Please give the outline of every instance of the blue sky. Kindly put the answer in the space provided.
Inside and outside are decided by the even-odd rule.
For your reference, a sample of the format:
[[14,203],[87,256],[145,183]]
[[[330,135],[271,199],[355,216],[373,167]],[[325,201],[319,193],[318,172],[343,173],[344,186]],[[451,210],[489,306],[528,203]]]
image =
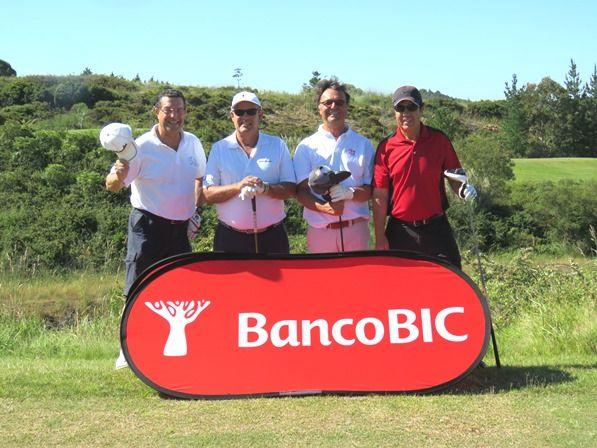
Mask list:
[[87,66],[95,73],[112,73],[132,79],[137,73],[144,81],[150,77],[175,84],[209,86],[236,85],[232,76],[235,68],[240,67],[243,73],[242,84],[263,90],[298,92],[314,70],[368,90],[389,93],[400,85],[411,84],[461,98],[476,99],[503,99],[504,84],[516,72],[520,84],[537,83],[546,75],[562,84],[571,58],[576,62],[583,81],[587,81],[597,60],[597,0],[542,1],[529,0],[471,1],[393,1],[387,0],[269,1],[104,0],[100,1],[80,0],[44,1],[22,0],[3,3],[0,31],[0,58],[10,63],[19,75],[40,74],[79,74]]

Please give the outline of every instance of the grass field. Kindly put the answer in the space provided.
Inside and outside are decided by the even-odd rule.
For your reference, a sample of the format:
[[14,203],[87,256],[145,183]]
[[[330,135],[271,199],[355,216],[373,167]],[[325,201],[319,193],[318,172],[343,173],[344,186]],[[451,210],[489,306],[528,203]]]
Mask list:
[[513,159],[514,163],[515,182],[529,182],[556,181],[568,179],[581,181],[588,180],[597,180],[597,158],[546,158],[542,159]]
[[488,260],[489,292],[504,368],[495,369],[491,352],[485,358],[490,367],[481,369],[455,389],[432,395],[385,395],[183,401],[162,399],[127,370],[113,371],[113,363],[117,353],[116,335],[120,310],[120,276],[87,273],[24,279],[14,275],[0,278],[0,447],[84,447],[107,446],[150,447],[189,446],[299,446],[520,447],[595,447],[597,424],[596,314],[597,266],[590,258],[581,263],[563,261],[547,266],[517,257],[504,261]]

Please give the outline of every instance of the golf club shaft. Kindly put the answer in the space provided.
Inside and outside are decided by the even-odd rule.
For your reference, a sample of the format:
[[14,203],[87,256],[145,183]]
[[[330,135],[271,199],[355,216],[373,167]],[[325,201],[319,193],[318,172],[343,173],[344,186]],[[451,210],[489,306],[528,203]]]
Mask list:
[[341,247],[341,251],[344,252],[345,250],[344,245],[343,232],[343,228],[342,215],[339,215],[339,227],[340,233]]
[[[468,206],[469,224],[474,240],[474,245],[478,268],[479,274],[480,275],[482,291],[485,297],[487,297],[486,281],[485,274],[481,260],[479,246],[479,240],[474,223],[473,212],[474,214],[472,202]],[[495,360],[497,368],[501,368],[501,364],[497,344],[492,321],[491,323],[491,316],[489,316],[490,320],[490,331]]]
[[253,196],[251,200],[252,209],[253,217],[253,229],[254,239],[255,253],[258,254],[259,252],[258,242],[257,223],[256,199],[254,196]]

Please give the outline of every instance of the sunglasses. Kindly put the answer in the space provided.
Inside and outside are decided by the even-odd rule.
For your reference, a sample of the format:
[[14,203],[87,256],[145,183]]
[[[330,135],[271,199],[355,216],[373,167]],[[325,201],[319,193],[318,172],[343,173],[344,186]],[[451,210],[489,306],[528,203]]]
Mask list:
[[247,114],[250,116],[254,116],[257,114],[258,110],[257,108],[252,108],[250,109],[233,109],[234,114],[238,117],[241,117]]
[[165,115],[169,115],[174,114],[181,115],[187,112],[185,108],[181,108],[175,109],[167,107],[163,107],[165,108],[160,108],[160,109]]
[[322,105],[326,108],[329,108],[332,107],[335,103],[336,107],[341,107],[345,105],[346,103],[346,101],[341,99],[335,100],[330,99],[319,103]]
[[414,112],[419,109],[419,108],[418,104],[411,103],[407,105],[403,105],[399,104],[394,107],[395,111],[401,113],[406,112],[404,111]]

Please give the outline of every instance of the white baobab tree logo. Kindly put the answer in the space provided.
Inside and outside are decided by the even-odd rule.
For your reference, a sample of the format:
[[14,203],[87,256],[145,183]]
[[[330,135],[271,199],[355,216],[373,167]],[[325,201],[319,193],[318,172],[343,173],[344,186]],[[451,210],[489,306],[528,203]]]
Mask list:
[[185,331],[187,325],[195,321],[198,316],[211,302],[208,300],[192,300],[190,301],[169,301],[145,302],[145,305],[154,312],[164,318],[170,324],[170,332],[163,351],[163,356],[185,356],[187,353],[187,343]]

